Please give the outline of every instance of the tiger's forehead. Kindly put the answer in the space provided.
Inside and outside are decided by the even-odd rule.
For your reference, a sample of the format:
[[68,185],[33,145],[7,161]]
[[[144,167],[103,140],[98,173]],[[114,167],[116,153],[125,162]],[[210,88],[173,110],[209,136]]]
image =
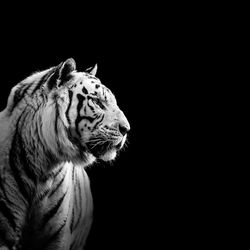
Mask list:
[[73,90],[80,94],[87,95],[94,95],[100,97],[104,99],[115,100],[115,98],[113,94],[106,86],[101,83],[100,79],[99,79],[96,77],[84,72],[75,72],[74,75],[74,80],[72,85],[71,88]]

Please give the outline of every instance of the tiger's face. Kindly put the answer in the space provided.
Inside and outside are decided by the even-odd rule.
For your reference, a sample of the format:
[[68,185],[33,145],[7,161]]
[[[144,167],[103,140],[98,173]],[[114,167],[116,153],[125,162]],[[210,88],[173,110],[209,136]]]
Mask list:
[[114,159],[118,150],[119,150],[123,147],[127,137],[127,133],[130,128],[129,122],[122,111],[118,107],[115,97],[111,91],[101,83],[99,79],[88,73],[74,72],[76,73],[72,73],[73,80],[68,89],[69,103],[65,115],[69,124],[71,134],[92,154],[96,157],[106,161]]
[[[49,79],[47,85],[51,90],[49,95],[51,101],[47,105],[49,111],[54,103],[56,98],[56,105],[53,110],[59,110],[60,116],[60,121],[63,121],[64,125],[59,127],[65,127],[68,135],[71,141],[77,148],[97,158],[106,161],[113,160],[116,156],[117,152],[124,146],[130,126],[128,120],[118,106],[114,94],[95,77],[96,67],[89,72],[77,72],[75,69],[75,62],[71,59],[59,66],[59,73],[54,73],[56,79]],[[52,133],[45,131],[47,139],[52,141]],[[46,131],[49,126],[45,126]],[[57,86],[52,86],[56,83]]]

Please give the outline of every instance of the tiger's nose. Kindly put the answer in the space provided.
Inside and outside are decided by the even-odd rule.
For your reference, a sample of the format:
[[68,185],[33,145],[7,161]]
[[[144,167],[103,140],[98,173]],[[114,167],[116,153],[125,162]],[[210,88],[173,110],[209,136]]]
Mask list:
[[122,111],[120,110],[118,110],[117,114],[118,128],[120,132],[123,136],[127,134],[130,129],[130,125],[126,117]]
[[130,129],[130,126],[128,124],[124,124],[120,123],[119,125],[119,129],[120,133],[124,136],[126,134],[127,134]]

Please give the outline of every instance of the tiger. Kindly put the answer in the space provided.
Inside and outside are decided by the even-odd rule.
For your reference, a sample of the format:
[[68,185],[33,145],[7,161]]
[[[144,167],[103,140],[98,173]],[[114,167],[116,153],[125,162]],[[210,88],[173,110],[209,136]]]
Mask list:
[[93,218],[93,201],[90,186],[90,182],[85,168],[97,162],[113,162],[120,151],[126,143],[130,125],[123,111],[119,108],[114,94],[96,77],[97,65],[81,72],[76,70],[76,61],[70,58],[51,68],[33,73],[13,87],[8,98],[6,108],[0,112],[0,250],[8,249],[43,250],[79,250],[84,248],[91,226]]

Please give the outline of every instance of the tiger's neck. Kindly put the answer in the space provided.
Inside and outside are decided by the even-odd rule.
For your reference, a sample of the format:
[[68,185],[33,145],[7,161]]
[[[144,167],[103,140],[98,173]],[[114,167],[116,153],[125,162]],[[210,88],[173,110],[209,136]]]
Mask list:
[[[36,183],[44,181],[48,178],[55,167],[64,162],[71,161],[74,163],[80,164],[84,167],[94,162],[95,158],[91,155],[85,152],[80,152],[79,148],[71,143],[67,137],[67,133],[61,123],[62,121],[58,119],[52,111],[51,114],[48,110],[40,112],[31,107],[27,107],[14,116],[2,120],[7,122],[0,127],[4,132],[1,142],[2,142],[0,156],[2,158],[8,158],[9,164],[13,169],[17,168]],[[46,114],[46,118],[42,117]]]
[[20,176],[24,176],[27,180],[33,180],[30,183],[38,184],[37,183],[42,180],[46,180],[53,168],[57,166],[60,162],[46,147],[40,133],[39,129],[39,125],[38,118],[34,111],[35,110],[29,109],[25,109],[20,116],[16,119],[13,118],[9,120],[14,123],[10,125],[11,130],[9,134],[6,138],[12,139],[8,146],[7,150],[9,165],[13,173],[20,173]]

